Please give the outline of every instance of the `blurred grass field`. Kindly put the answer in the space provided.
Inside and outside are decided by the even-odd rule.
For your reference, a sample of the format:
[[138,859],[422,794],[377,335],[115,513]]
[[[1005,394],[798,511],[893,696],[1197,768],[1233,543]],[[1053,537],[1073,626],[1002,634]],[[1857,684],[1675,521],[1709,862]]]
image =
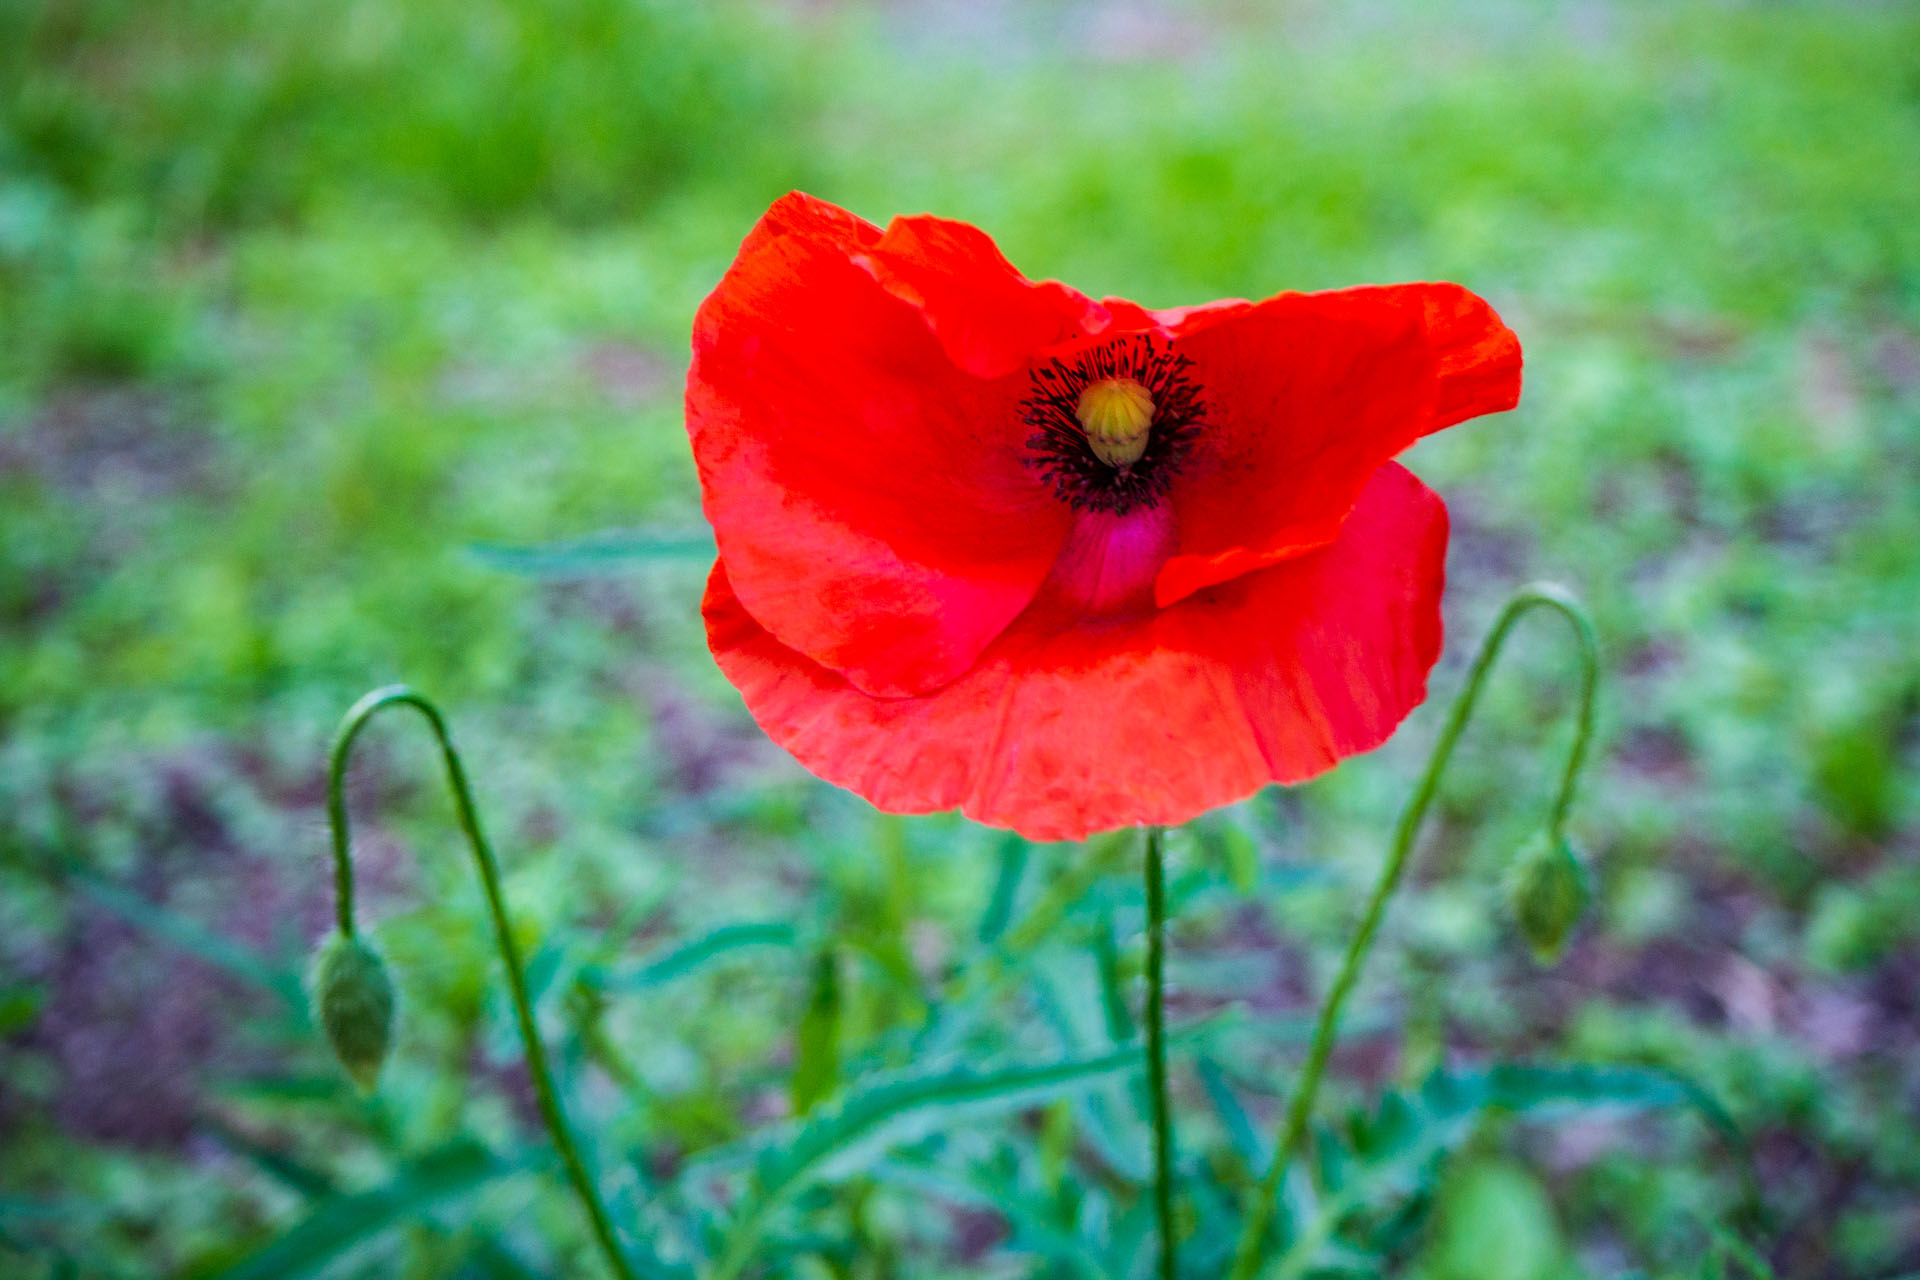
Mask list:
[[[893,1064],[941,969],[965,948],[1007,855],[998,836],[949,818],[889,821],[808,778],[762,740],[704,654],[697,550],[605,563],[574,554],[514,568],[478,549],[700,527],[678,399],[690,314],[769,201],[798,186],[876,219],[925,210],[978,222],[1024,271],[1159,306],[1368,281],[1456,279],[1495,301],[1528,349],[1521,409],[1425,441],[1408,458],[1454,513],[1443,701],[1503,594],[1533,576],[1565,581],[1595,607],[1607,660],[1601,746],[1575,821],[1596,873],[1597,909],[1560,968],[1535,969],[1498,909],[1500,869],[1542,816],[1572,700],[1563,637],[1529,630],[1475,727],[1338,1063],[1348,1102],[1443,1065],[1529,1056],[1664,1065],[1701,1081],[1747,1132],[1768,1216],[1758,1247],[1780,1276],[1884,1279],[1920,1270],[1920,8],[1898,3],[1291,3],[693,5],[659,0],[144,0],[0,0],[0,1274],[218,1275],[325,1195],[462,1135],[538,1146],[479,898],[414,726],[377,730],[355,787],[371,916],[401,979],[405,1029],[380,1098],[354,1101],[286,995],[330,911],[321,819],[326,735],[358,693],[404,679],[441,699],[470,759],[527,940],[553,975],[656,956],[718,924],[779,921],[849,948],[842,1056]],[[1485,1123],[1424,1193],[1436,1210],[1389,1272],[1443,1280],[1688,1274],[1742,1193],[1737,1163],[1699,1122],[1600,1115],[1553,1125]],[[1172,968],[1187,1013],[1243,1003],[1273,1027],[1311,1011],[1441,711],[1429,706],[1382,752],[1220,816],[1174,852],[1187,892]],[[611,1161],[661,1169],[785,1111],[807,968],[776,948],[563,1015],[581,1112]],[[571,1204],[544,1180],[505,1177],[327,1264],[335,1275],[593,1275]],[[1003,1227],[880,1185],[828,1207],[858,1250],[797,1275],[1047,1275],[992,1247]],[[1277,1109],[1296,1046],[1250,1030],[1231,1082],[1257,1118]],[[1122,967],[1136,964],[1137,894],[1124,871],[1074,901],[1073,918],[1120,923]],[[1043,1016],[1011,994],[998,1048],[1047,1043]],[[1035,849],[1029,878],[1070,876],[1085,854]],[[1069,937],[1036,962],[1067,985],[1084,955]],[[1208,1097],[1189,1063],[1175,1079],[1193,1110]]]

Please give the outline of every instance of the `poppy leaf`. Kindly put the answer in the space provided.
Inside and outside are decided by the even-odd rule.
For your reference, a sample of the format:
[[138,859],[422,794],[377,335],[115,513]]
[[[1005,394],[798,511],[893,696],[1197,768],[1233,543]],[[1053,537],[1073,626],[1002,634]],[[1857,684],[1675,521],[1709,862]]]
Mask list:
[[1059,1264],[1073,1274],[1092,1280],[1109,1280],[1114,1275],[1084,1239],[1042,1217],[1035,1209],[1035,1201],[982,1177],[970,1179],[949,1176],[928,1168],[899,1161],[880,1160],[867,1171],[877,1181],[912,1191],[928,1199],[992,1211],[1004,1219],[1010,1232],[1002,1247],[1011,1252],[1032,1254]]
[[[1472,1136],[1484,1116],[1496,1110],[1518,1115],[1608,1107],[1642,1110],[1689,1106],[1701,1112],[1714,1127],[1738,1143],[1738,1132],[1714,1099],[1694,1083],[1663,1069],[1628,1065],[1505,1062],[1472,1072],[1435,1072],[1415,1091],[1386,1093],[1370,1112],[1357,1113],[1342,1129],[1321,1128],[1316,1146],[1323,1197],[1302,1223],[1289,1248],[1266,1274],[1278,1277],[1299,1277],[1330,1264],[1339,1249],[1335,1232],[1362,1211],[1399,1198],[1419,1214],[1442,1159]],[[1405,1229],[1404,1214],[1389,1214],[1379,1221],[1383,1230]]]
[[388,1230],[530,1167],[529,1159],[503,1159],[475,1141],[465,1140],[448,1144],[406,1163],[385,1183],[366,1191],[332,1197],[319,1203],[305,1218],[261,1247],[224,1267],[190,1273],[198,1280],[294,1280],[319,1273],[349,1251],[370,1242]]
[[732,1280],[750,1261],[771,1214],[809,1183],[869,1167],[878,1153],[936,1130],[957,1130],[967,1117],[1028,1105],[1139,1070],[1143,1061],[1138,1044],[1042,1064],[1021,1064],[991,1069],[961,1067],[935,1072],[914,1072],[876,1076],[831,1106],[820,1108],[804,1120],[690,1161],[682,1177],[705,1177],[726,1168],[749,1167],[755,1172],[754,1183],[742,1200],[719,1249],[711,1280]]
[[582,981],[606,991],[635,991],[656,987],[692,972],[734,951],[755,947],[790,947],[796,944],[796,931],[789,922],[736,922],[717,926],[631,968],[611,972],[598,969],[584,970],[581,976]]

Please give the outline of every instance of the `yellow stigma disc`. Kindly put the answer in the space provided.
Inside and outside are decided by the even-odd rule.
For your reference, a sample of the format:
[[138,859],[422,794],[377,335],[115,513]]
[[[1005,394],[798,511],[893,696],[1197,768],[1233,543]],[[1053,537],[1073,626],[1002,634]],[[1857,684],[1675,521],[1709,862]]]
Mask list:
[[1150,393],[1142,384],[1132,378],[1110,378],[1090,383],[1079,396],[1075,412],[1094,453],[1109,466],[1125,470],[1141,459],[1148,442],[1155,406]]

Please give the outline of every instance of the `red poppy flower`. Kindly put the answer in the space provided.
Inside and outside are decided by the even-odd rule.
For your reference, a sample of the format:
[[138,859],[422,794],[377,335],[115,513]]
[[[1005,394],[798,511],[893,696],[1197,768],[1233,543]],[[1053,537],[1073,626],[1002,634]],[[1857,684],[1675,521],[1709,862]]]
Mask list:
[[768,210],[696,317],[685,408],[705,506],[720,548],[703,607],[712,652],[760,725],[811,770],[892,812],[953,809],[1037,839],[1069,839],[1128,824],[1180,822],[1274,782],[1299,782],[1380,744],[1421,699],[1438,652],[1447,516],[1440,499],[1391,459],[1425,434],[1517,403],[1522,359],[1517,340],[1482,299],[1453,284],[1367,287],[1157,311],[1022,277],[976,227],[931,217],[898,217],[885,229],[797,192]]

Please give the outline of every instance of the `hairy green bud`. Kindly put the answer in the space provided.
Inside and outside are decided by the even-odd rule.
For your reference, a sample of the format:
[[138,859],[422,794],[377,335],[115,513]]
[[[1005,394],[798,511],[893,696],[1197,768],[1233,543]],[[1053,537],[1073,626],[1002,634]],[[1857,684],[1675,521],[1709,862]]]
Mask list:
[[1509,902],[1521,933],[1542,965],[1557,962],[1590,899],[1590,888],[1585,867],[1569,841],[1562,834],[1542,832],[1525,847],[1515,861],[1508,886]]
[[338,1060],[361,1089],[371,1091],[391,1047],[395,993],[385,965],[376,952],[358,937],[335,932],[317,950],[312,970],[311,991],[314,1011]]

